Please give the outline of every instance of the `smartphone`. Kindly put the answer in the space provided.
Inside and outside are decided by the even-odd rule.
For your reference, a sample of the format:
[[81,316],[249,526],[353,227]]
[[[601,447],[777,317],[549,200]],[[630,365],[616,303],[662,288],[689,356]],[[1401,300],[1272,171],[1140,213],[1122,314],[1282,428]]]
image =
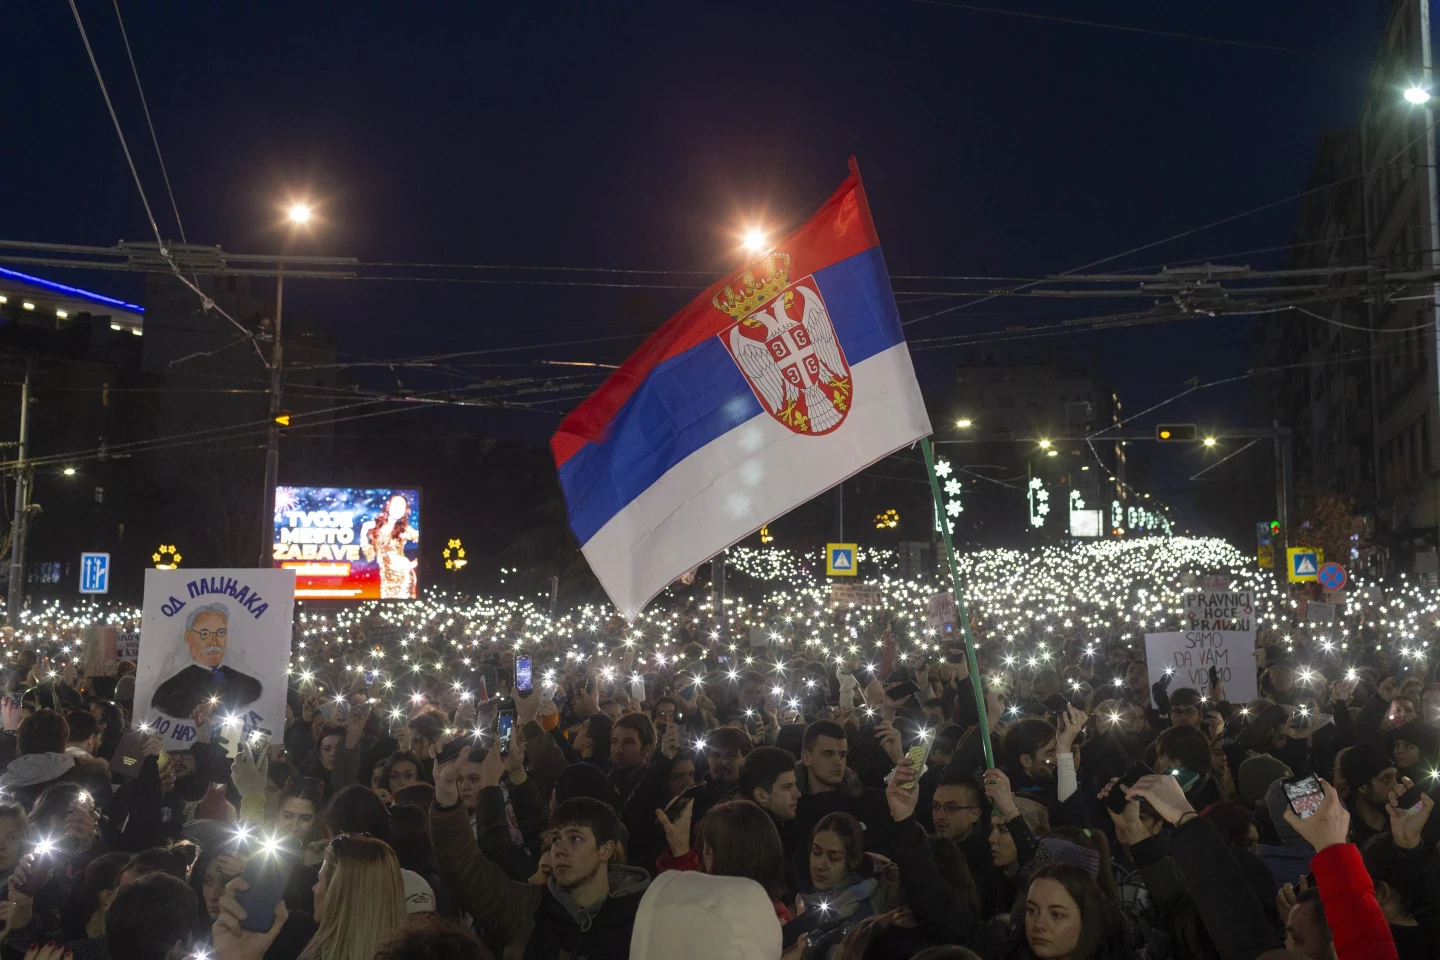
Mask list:
[[136,778],[141,770],[144,758],[142,752],[144,745],[153,733],[136,728],[125,731],[111,760],[111,772],[127,778]]
[[1147,775],[1151,775],[1155,772],[1145,763],[1136,761],[1125,773],[1106,798],[1106,803],[1109,809],[1117,815],[1123,814],[1129,799],[1125,794],[1122,787],[1133,787],[1138,780]]
[[497,712],[495,737],[502,757],[508,756],[515,719],[515,713],[513,709],[506,708]]
[[885,695],[891,700],[897,702],[901,701],[915,694],[919,689],[917,684],[912,680],[906,680],[895,684],[892,688],[885,690]]
[[1208,676],[1210,686],[1212,691],[1220,683],[1217,668],[1213,665],[1209,667]]
[[[917,778],[924,774],[926,762],[934,740],[934,735],[923,737],[920,742],[909,748],[906,753],[906,758],[911,761],[916,773]],[[914,789],[915,781],[908,781],[898,784],[902,789],[909,790]]]
[[782,927],[782,949],[787,950],[792,946],[803,936],[814,931],[828,915],[828,911],[817,908],[810,909],[786,923]]
[[516,657],[515,663],[516,691],[529,694],[533,689],[531,658],[527,656]]
[[1416,808],[1420,803],[1424,792],[1421,786],[1417,785],[1413,785],[1400,796],[1397,801],[1396,806],[1398,810],[1408,810]]
[[686,788],[666,805],[664,812],[666,816],[672,823],[676,822],[683,812],[684,807],[687,802],[691,802],[698,796],[705,791],[707,785],[703,782],[697,782]]
[[1056,716],[1062,716],[1066,714],[1069,703],[1068,699],[1062,694],[1056,693],[1049,696],[1043,702],[1047,712]]
[[41,890],[51,877],[54,868],[53,861],[54,843],[50,841],[41,841],[33,851],[35,858],[31,866],[27,880],[24,884],[16,888],[17,893],[34,897]]
[[1291,808],[1299,818],[1306,819],[1315,813],[1323,803],[1324,797],[1323,789],[1318,778],[1314,773],[1304,776],[1282,780],[1282,787]]
[[472,737],[468,736],[458,737],[447,743],[435,757],[435,766],[440,766],[453,761],[464,751],[468,750],[473,744]]
[[242,876],[248,884],[248,889],[234,892],[234,897],[246,913],[246,918],[240,924],[243,929],[261,932],[268,931],[274,922],[274,907],[283,899],[290,876],[298,859],[299,851],[295,844],[278,842],[266,845],[249,856]]
[[1199,779],[1199,774],[1182,767],[1179,767],[1166,771],[1176,779],[1182,790],[1189,790]]

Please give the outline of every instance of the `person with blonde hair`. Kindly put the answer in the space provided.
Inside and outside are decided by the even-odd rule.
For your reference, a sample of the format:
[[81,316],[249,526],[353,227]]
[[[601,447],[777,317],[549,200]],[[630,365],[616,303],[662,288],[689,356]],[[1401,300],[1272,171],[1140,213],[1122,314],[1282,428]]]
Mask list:
[[[314,888],[314,921],[318,926],[298,960],[372,960],[381,944],[407,924],[402,872],[393,850],[383,841],[361,836],[341,835],[331,841]],[[220,914],[212,930],[216,960],[260,960],[290,917],[282,899],[275,907],[273,924],[267,932],[248,931],[239,925],[247,914],[234,897],[235,892],[248,888],[243,877],[230,881],[220,902]]]

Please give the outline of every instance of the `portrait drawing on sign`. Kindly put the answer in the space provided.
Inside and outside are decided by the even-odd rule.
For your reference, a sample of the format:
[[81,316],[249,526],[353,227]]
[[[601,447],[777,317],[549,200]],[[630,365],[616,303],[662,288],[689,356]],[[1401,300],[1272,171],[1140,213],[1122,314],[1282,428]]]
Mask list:
[[189,612],[185,620],[183,637],[191,663],[165,680],[156,689],[149,706],[175,718],[189,717],[197,706],[214,698],[228,713],[237,713],[260,698],[262,689],[261,681],[224,664],[230,639],[229,610],[223,605],[213,603],[199,606]]
[[820,436],[834,431],[844,421],[853,403],[852,375],[829,314],[813,275],[791,283],[789,277],[790,256],[780,253],[768,255],[755,270],[745,272],[738,281],[739,290],[729,286],[711,302],[737,321],[719,335],[767,413],[797,434]]

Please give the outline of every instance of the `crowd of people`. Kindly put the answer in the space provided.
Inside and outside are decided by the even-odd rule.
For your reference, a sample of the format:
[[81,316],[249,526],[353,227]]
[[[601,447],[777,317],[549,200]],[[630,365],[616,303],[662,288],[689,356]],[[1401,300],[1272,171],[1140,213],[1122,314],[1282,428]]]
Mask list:
[[1434,592],[1406,583],[1321,631],[1283,623],[1271,596],[1255,654],[1259,699],[1231,703],[1218,674],[1196,688],[1146,664],[1141,628],[1163,622],[1184,583],[1139,585],[1122,618],[1113,596],[1054,598],[1047,608],[1022,586],[977,601],[969,624],[931,632],[913,605],[858,609],[779,592],[715,618],[703,596],[678,593],[658,620],[628,625],[588,610],[558,622],[515,608],[480,625],[446,602],[308,612],[299,619],[283,729],[237,749],[215,738],[208,706],[196,711],[199,741],[182,750],[131,730],[132,677],[88,668],[81,624],[9,637],[0,741],[1,959],[468,960],[472,958],[824,960],[982,958],[1113,960],[1432,957],[1440,920],[1440,816],[1440,692],[1418,616],[1434,617]]

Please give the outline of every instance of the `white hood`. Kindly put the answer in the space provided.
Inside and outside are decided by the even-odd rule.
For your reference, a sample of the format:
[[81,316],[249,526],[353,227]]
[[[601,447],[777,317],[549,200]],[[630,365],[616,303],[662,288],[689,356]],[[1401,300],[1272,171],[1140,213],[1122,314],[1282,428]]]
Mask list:
[[638,908],[631,941],[630,960],[778,960],[781,954],[781,929],[770,898],[759,884],[749,879],[713,876],[691,871],[665,871],[652,881]]

